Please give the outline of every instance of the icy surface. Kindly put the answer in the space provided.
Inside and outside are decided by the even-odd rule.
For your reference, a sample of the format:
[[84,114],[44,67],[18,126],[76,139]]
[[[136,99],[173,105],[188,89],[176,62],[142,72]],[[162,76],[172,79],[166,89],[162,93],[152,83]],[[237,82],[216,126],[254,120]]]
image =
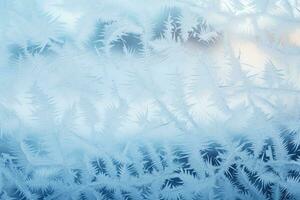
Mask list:
[[141,200],[181,200],[220,199],[224,200],[265,199],[271,200],[300,199],[300,0],[85,0],[0,0],[0,198],[5,200],[16,199],[32,200],[39,199],[77,200],[92,199]]

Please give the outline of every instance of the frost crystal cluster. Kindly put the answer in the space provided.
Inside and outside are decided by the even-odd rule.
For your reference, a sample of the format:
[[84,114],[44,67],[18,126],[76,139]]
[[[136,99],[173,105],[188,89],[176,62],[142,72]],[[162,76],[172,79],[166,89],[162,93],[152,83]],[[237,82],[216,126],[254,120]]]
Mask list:
[[45,0],[0,0],[0,200],[220,200],[300,200],[300,0],[294,0]]

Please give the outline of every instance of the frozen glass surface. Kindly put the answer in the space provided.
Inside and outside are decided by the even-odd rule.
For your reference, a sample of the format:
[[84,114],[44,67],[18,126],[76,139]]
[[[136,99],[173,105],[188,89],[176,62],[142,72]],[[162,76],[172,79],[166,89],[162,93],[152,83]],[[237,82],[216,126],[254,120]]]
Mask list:
[[7,200],[215,200],[271,200],[300,199],[300,6],[300,0],[43,0],[0,0],[0,199]]

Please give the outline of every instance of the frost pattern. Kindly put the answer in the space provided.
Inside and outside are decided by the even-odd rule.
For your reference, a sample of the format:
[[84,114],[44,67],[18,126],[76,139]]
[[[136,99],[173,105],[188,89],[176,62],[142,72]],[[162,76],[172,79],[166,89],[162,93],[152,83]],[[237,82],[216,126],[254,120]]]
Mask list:
[[133,200],[137,199],[162,200],[187,200],[216,199],[229,200],[266,199],[271,200],[300,199],[300,69],[300,46],[299,42],[300,28],[300,0],[143,0],[76,0],[72,1],[62,0],[45,1],[31,0],[0,0],[0,195],[0,199],[45,200],[94,200]]

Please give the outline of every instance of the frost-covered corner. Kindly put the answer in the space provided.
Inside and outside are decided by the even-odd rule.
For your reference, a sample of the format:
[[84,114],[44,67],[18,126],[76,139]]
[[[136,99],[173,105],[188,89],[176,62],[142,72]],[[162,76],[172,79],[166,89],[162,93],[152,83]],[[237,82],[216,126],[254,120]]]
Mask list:
[[131,0],[53,0],[49,1],[27,0],[0,0],[0,200],[81,200],[85,199],[112,200],[203,200],[221,199],[225,200],[264,199],[271,200],[300,199],[300,36],[300,1],[296,0]]

